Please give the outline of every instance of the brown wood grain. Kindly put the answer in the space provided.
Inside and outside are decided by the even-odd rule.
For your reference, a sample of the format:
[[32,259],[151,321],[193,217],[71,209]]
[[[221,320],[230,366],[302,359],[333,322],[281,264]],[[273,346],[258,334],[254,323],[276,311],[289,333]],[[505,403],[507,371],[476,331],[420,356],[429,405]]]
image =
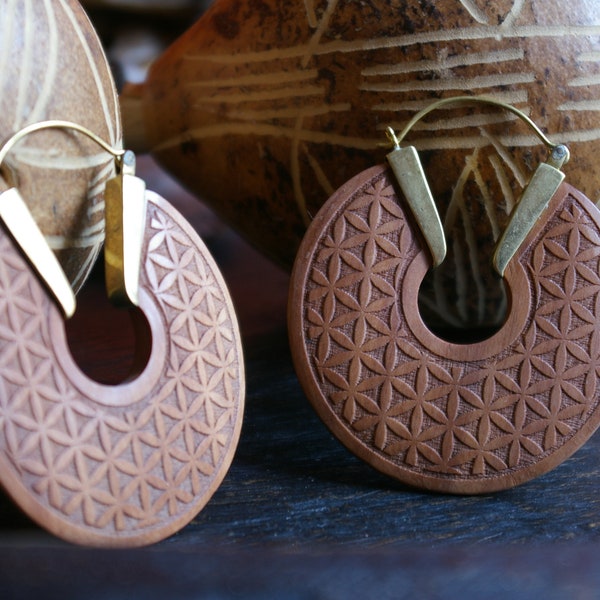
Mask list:
[[[412,598],[423,594],[444,599],[493,597],[561,599],[575,595],[594,597],[599,584],[594,550],[600,541],[599,463],[600,439],[596,434],[575,455],[553,471],[523,485],[500,493],[466,497],[414,491],[373,469],[350,453],[329,433],[311,407],[296,378],[288,348],[285,318],[288,277],[228,230],[214,223],[214,217],[157,171],[140,170],[153,189],[170,198],[202,232],[228,283],[243,331],[248,390],[245,417],[239,447],[227,476],[206,507],[178,534],[147,549],[122,551],[84,551],[62,543],[25,517],[8,497],[0,495],[0,588],[7,597],[65,598],[90,596],[141,598],[263,597],[326,598],[369,597]],[[115,352],[128,357],[126,336],[103,337],[113,319],[93,298],[103,299],[102,278],[95,276],[82,291],[91,297],[79,301],[81,325],[68,335],[74,353],[84,352],[88,338],[96,339],[100,350],[88,352],[87,367],[102,369]]]
[[488,493],[511,487],[546,472],[576,451],[600,424],[600,394],[597,383],[600,356],[598,314],[599,293],[600,212],[583,194],[563,183],[509,265],[504,278],[510,300],[507,315],[500,329],[486,340],[470,343],[443,340],[431,331],[420,315],[419,294],[424,276],[431,268],[431,259],[390,169],[382,165],[365,171],[340,188],[315,217],[299,249],[290,290],[290,337],[293,357],[303,389],[325,423],[347,447],[368,463],[405,483],[426,489],[454,493]]
[[[195,517],[217,489],[231,464],[242,426],[245,384],[240,332],[230,298],[218,268],[194,230],[170,204],[153,192],[147,192],[148,204],[140,280],[140,305],[133,313],[129,365],[111,385],[88,378],[73,359],[65,333],[63,317],[7,235],[1,235],[0,296],[2,300],[0,370],[3,427],[0,439],[0,483],[20,508],[43,527],[71,542],[110,547],[127,547],[153,543],[175,533]],[[105,314],[91,312],[97,328],[103,328]],[[98,347],[91,346],[95,361],[103,360]],[[104,354],[114,363],[113,348],[105,347]],[[87,358],[80,355],[77,360],[85,367]]]

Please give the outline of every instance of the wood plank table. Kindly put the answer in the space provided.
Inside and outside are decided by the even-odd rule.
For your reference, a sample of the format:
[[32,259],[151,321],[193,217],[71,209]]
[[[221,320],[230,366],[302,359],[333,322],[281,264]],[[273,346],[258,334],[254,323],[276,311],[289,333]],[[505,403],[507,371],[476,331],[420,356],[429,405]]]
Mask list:
[[[421,493],[399,485],[357,460],[328,433],[309,405],[295,377],[288,350],[285,317],[288,276],[261,257],[157,169],[148,158],[140,162],[149,187],[169,197],[203,235],[220,264],[236,304],[244,338],[247,379],[247,407],[240,445],[230,472],[212,500],[190,525],[169,539],[148,548],[126,551],[86,550],[59,541],[25,518],[6,496],[0,496],[0,598],[151,598],[508,598],[600,598],[600,495],[600,434],[596,434],[574,457],[552,472],[519,488],[488,496],[458,497]],[[69,330],[73,352],[87,372],[101,378],[119,371],[125,363],[131,343],[123,317],[104,303],[101,279],[95,273],[80,298],[80,310]]]

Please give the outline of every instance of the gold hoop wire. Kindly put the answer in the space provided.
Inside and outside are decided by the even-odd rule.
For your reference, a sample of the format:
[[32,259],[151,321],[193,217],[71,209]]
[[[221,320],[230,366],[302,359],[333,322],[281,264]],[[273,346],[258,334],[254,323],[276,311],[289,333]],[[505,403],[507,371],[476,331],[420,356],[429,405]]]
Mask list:
[[31,133],[51,129],[74,130],[84,135],[96,143],[103,149],[117,159],[122,158],[126,151],[121,149],[114,148],[109,144],[90,130],[76,123],[62,120],[46,120],[25,127],[17,132],[4,143],[0,150],[0,167],[14,146]]
[[[454,97],[442,99],[431,104],[414,115],[399,134],[395,133],[392,127],[386,128],[386,135],[395,148],[399,148],[400,144],[415,125],[430,113],[445,107],[457,107],[476,104],[483,104],[503,109],[515,115],[528,126],[546,147],[552,152],[558,148],[565,149],[567,148],[561,144],[552,142],[544,133],[535,122],[522,111],[511,105],[491,97],[481,96],[458,96]],[[569,157],[562,157],[562,163],[566,163]]]

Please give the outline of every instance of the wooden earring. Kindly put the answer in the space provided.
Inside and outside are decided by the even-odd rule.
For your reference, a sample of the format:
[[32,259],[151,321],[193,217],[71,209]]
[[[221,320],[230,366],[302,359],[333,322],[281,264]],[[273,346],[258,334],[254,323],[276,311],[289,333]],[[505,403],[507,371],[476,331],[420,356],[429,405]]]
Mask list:
[[[389,166],[376,166],[358,175],[335,192],[311,223],[297,256],[290,289],[289,318],[290,343],[297,375],[316,412],[341,442],[373,467],[407,484],[428,490],[465,494],[484,493],[509,488],[549,471],[577,450],[598,427],[600,420],[600,211],[587,197],[564,182],[560,167],[569,157],[565,146],[552,144],[524,114],[512,107],[488,98],[462,97],[439,101],[415,116],[399,137],[390,132],[395,148],[388,156]],[[489,339],[468,345],[441,340],[429,330],[419,315],[418,292],[425,273],[444,259],[445,237],[415,149],[399,147],[401,139],[420,118],[443,105],[482,103],[512,111],[525,121],[550,149],[550,158],[536,170],[498,243],[493,265],[509,289],[509,312],[503,326]]]
[[61,269],[14,187],[0,195],[0,216],[5,226],[0,229],[0,483],[17,504],[34,520],[59,537],[80,544],[119,547],[145,545],[162,539],[184,527],[206,504],[223,479],[231,463],[240,434],[245,390],[240,334],[230,297],[214,260],[194,230],[166,200],[146,190],[143,181],[134,175],[134,155],[110,148],[90,132],[72,123],[55,121],[36,124],[12,137],[0,152],[0,164],[13,144],[32,131],[53,127],[79,131],[97,141],[116,156],[118,176],[107,185],[107,238],[105,254],[108,287],[111,297],[122,304],[137,305],[146,319],[151,339],[136,339],[142,364],[140,373],[121,385],[112,386],[95,383],[80,371],[69,352],[63,319],[75,310],[75,298]]

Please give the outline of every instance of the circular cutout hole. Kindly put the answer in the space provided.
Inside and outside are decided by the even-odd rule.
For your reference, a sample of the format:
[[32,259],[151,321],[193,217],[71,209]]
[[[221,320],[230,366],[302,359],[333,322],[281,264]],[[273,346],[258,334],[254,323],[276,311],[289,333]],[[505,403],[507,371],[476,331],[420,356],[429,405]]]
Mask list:
[[[419,291],[418,304],[420,315],[424,323],[432,333],[442,340],[455,344],[467,345],[487,340],[499,331],[505,323],[508,315],[508,291],[504,281],[496,276],[486,278],[484,293],[472,282],[462,282],[458,284],[449,276],[440,277],[440,273],[430,270],[424,277]],[[439,268],[444,268],[443,263]]]
[[107,298],[103,283],[95,277],[88,281],[77,297],[77,309],[75,315],[65,323],[65,327],[67,340],[73,359],[85,375],[98,383],[106,385],[118,385],[134,379],[141,374],[149,361],[152,343],[151,329],[142,311],[138,309],[124,309],[114,307]]

